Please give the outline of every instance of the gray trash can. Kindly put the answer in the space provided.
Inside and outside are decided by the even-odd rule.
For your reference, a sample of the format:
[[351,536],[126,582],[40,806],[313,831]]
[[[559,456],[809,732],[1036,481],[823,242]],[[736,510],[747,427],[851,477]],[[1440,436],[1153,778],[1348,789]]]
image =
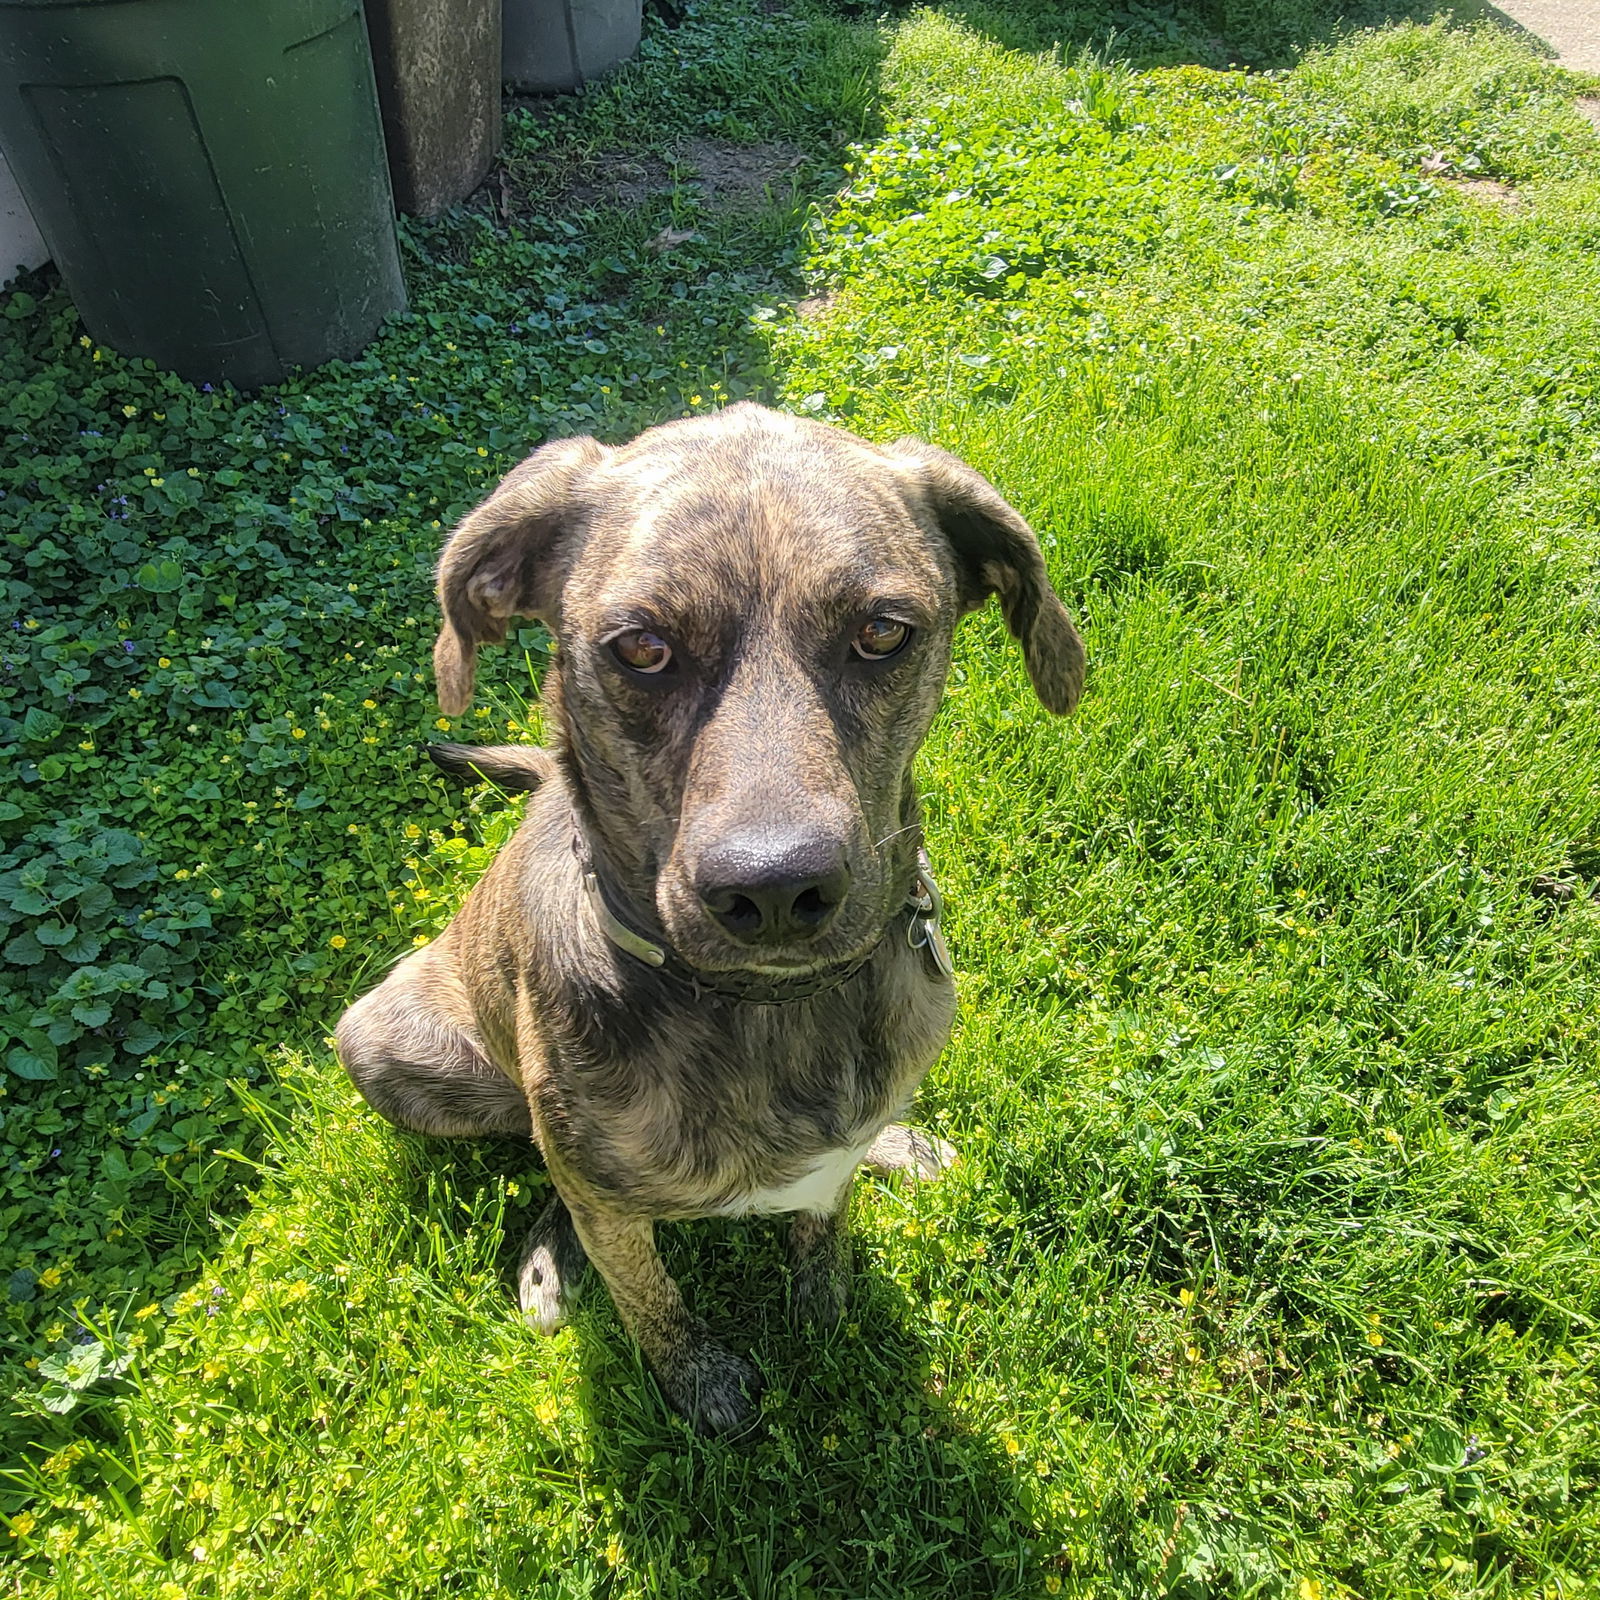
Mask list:
[[428,218],[461,201],[481,183],[501,145],[501,0],[365,0],[396,205],[405,213]]
[[630,59],[638,49],[642,31],[642,0],[503,0],[503,76],[509,88],[528,93],[554,93],[575,89]]

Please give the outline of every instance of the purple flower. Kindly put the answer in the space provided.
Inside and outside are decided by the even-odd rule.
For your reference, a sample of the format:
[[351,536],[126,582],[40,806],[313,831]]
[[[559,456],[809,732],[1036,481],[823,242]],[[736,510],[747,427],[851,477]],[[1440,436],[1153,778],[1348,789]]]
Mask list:
[[122,640],[122,647],[126,653],[132,654],[135,650],[135,644],[130,640]]

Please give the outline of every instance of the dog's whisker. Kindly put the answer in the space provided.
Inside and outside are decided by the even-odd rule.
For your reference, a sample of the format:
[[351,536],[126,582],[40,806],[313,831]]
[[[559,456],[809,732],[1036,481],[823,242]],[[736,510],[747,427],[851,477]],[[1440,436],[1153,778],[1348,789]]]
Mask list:
[[873,847],[876,850],[880,850],[891,841],[902,834],[914,831],[921,825],[915,822],[896,829],[876,842]]

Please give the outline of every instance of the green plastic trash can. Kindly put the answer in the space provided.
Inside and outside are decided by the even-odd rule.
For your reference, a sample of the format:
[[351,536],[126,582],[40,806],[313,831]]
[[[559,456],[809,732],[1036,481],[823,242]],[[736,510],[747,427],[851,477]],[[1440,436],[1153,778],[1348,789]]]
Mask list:
[[225,380],[247,389],[281,380],[293,368],[355,355],[404,300],[384,145],[360,0],[0,0],[0,146],[91,336],[126,354],[147,357],[195,382]]

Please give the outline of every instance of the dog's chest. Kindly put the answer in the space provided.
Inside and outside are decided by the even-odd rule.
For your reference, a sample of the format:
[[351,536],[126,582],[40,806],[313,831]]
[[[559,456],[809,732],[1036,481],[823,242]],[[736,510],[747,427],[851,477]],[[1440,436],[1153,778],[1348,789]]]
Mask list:
[[870,1144],[869,1140],[851,1147],[824,1152],[800,1177],[779,1185],[757,1188],[734,1196],[715,1208],[715,1215],[737,1215],[806,1212],[825,1215],[833,1212]]
[[790,1006],[708,1006],[658,1001],[648,1032],[623,1005],[601,1005],[578,1014],[588,1027],[581,1054],[575,1049],[565,1079],[566,1163],[658,1218],[834,1211],[874,1137],[904,1110],[948,1033],[954,1001],[951,986],[931,978],[910,948],[888,960],[875,980]]

